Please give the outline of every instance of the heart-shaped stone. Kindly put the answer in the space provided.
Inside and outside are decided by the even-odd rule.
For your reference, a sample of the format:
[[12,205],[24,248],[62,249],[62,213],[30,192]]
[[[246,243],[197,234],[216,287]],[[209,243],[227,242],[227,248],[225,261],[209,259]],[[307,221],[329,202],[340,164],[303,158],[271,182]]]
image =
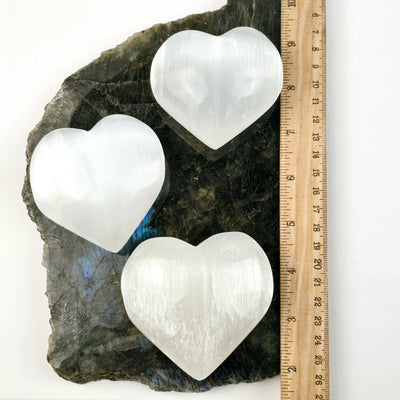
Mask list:
[[201,141],[214,150],[220,148],[262,116],[276,101],[282,89],[283,69],[280,54],[272,42],[260,31],[247,27],[238,27],[218,37],[203,32],[190,30],[177,33],[166,40],[155,55],[151,69],[151,86],[155,98],[164,110]]
[[165,237],[149,239],[138,246],[126,263],[121,277],[121,290],[127,314],[134,325],[176,364],[192,377],[198,380],[204,379],[216,369],[243,340],[260,321],[268,309],[272,299],[273,289],[273,278],[269,260],[260,246],[248,235],[238,232],[216,234],[195,247],[178,239]]
[[122,248],[151,207],[162,189],[165,176],[165,161],[162,146],[157,136],[149,126],[130,116],[117,114],[103,118],[89,131],[70,128],[63,128],[52,131],[42,138],[33,152],[30,168],[30,181],[35,202],[42,213],[55,222],[78,235],[110,251],[117,252]]

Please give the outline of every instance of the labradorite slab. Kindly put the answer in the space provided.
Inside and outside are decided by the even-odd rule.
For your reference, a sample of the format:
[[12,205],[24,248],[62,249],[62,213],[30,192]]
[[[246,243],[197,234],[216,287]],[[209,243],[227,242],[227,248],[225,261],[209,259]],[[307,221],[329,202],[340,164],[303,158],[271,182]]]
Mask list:
[[[243,133],[217,151],[211,151],[165,114],[155,101],[149,83],[151,61],[158,48],[171,35],[184,29],[194,29],[218,35],[238,26],[248,26],[258,29],[268,36],[279,49],[280,37],[280,0],[229,0],[227,5],[216,11],[187,17],[171,23],[158,25],[132,36],[119,46],[103,53],[99,58],[66,79],[59,91],[46,108],[42,119],[29,135],[26,153],[28,170],[33,149],[45,134],[57,128],[70,127],[88,130],[103,117],[117,113],[130,115],[141,120],[154,129],[162,144],[167,162],[168,178],[158,199],[122,251],[117,254],[108,252],[62,228],[40,213],[33,200],[28,173],[24,183],[23,198],[31,218],[36,224],[44,243],[43,264],[47,269],[47,293],[51,315],[52,334],[49,339],[48,361],[61,377],[79,383],[102,379],[139,381],[158,391],[205,391],[213,387],[232,383],[257,381],[279,374],[279,107],[263,116]],[[176,366],[133,326],[126,314],[121,297],[120,280],[122,269],[132,250],[144,239],[160,236],[172,236],[196,245],[208,237],[225,231],[241,231],[253,237],[263,248],[270,260],[274,275],[275,291],[272,304],[266,316],[219,368],[203,381],[195,381]]]

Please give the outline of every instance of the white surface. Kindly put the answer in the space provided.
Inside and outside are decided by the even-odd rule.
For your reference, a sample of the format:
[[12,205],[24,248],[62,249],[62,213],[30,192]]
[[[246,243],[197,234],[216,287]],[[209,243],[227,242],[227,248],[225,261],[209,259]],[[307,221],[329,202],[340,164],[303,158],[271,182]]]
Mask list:
[[178,32],[167,39],[156,53],[152,62],[150,79],[154,97],[163,108],[184,127],[206,145],[215,150],[227,143],[253,123],[274,104],[282,89],[283,73],[281,57],[273,43],[260,31],[246,27],[237,27],[217,37],[203,32],[193,30]]
[[[400,1],[387,0],[379,5],[373,0],[328,0],[328,18],[329,216],[329,246],[331,373],[332,400],[356,400],[397,399],[400,371],[398,343],[400,306],[397,296],[400,285],[400,264],[398,252],[400,217],[399,213],[400,195],[400,138],[398,116],[400,85],[399,81]],[[1,319],[0,324],[0,398],[39,399],[184,399],[279,400],[279,379],[251,384],[231,385],[200,394],[155,393],[139,383],[100,381],[81,386],[63,380],[56,375],[46,361],[49,313],[45,291],[45,270],[41,265],[42,243],[33,223],[28,218],[20,196],[25,170],[25,149],[27,134],[41,118],[44,107],[55,94],[64,78],[99,55],[102,50],[113,47],[131,34],[153,24],[221,6],[221,0],[150,0],[142,3],[139,12],[133,0],[100,1],[2,0],[0,6],[1,93],[0,106],[2,121],[0,133],[0,197],[1,201],[0,248],[1,253],[0,274]]]
[[123,247],[150,209],[160,193],[165,178],[165,160],[162,146],[155,132],[148,126],[139,120],[127,115],[116,114],[107,116],[99,121],[88,131],[70,128],[59,128],[45,135],[34,149],[30,166],[30,181],[35,202],[42,213],[55,222],[78,235],[111,252],[118,252]]
[[247,336],[261,320],[269,308],[273,293],[273,278],[270,263],[266,254],[256,241],[246,234],[239,232],[225,232],[209,237],[197,246],[193,246],[179,239],[168,237],[153,238],[142,242],[134,251],[124,267],[121,279],[121,289],[127,313],[134,325],[153,343],[190,376],[198,380],[204,380],[218,367]]
[[400,154],[399,103],[400,83],[399,74],[400,2],[392,0],[377,3],[371,0],[328,0],[328,128],[329,234],[330,325],[331,343],[331,377],[333,398],[342,400],[365,399],[399,399],[400,355],[399,337],[400,331],[400,308],[397,295],[400,289],[400,257],[398,252],[400,236]]

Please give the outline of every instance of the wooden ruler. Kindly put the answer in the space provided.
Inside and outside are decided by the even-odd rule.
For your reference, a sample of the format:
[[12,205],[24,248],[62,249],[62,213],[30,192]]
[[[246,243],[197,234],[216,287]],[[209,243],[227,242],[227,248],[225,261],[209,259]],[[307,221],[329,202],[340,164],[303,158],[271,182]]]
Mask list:
[[327,208],[326,171],[326,111],[325,0],[281,0],[281,51],[284,68],[284,83],[281,98],[280,221],[281,249],[281,399],[329,400],[328,288],[327,267]]

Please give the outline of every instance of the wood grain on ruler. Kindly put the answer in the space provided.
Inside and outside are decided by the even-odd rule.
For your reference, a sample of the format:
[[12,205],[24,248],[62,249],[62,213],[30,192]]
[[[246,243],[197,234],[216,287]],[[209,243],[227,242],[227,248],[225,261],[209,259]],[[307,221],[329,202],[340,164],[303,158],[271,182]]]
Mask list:
[[280,194],[281,268],[281,399],[329,399],[329,363],[327,275],[326,140],[326,121],[325,106],[326,88],[325,69],[325,0],[282,0],[282,34],[281,50],[284,67],[284,83],[281,98],[281,165],[280,174],[281,190]]

